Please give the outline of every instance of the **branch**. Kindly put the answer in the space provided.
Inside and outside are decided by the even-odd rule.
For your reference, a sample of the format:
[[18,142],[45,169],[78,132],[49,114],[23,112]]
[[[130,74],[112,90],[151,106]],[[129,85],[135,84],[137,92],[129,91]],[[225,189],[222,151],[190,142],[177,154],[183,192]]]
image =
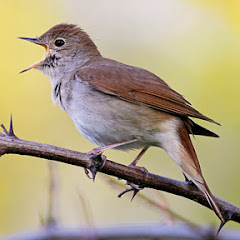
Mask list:
[[195,240],[210,240],[208,239],[217,240],[239,240],[239,234],[240,234],[238,230],[226,230],[220,234],[217,238],[214,233],[214,229],[208,226],[196,228],[188,226],[190,225],[182,224],[167,225],[161,224],[144,224],[135,224],[119,226],[86,228],[67,228],[63,226],[57,226],[50,228],[44,228],[37,231],[28,232],[22,233],[18,233],[14,235],[4,236],[4,240],[47,240],[51,239],[60,240],[68,240],[91,239],[111,240],[113,239],[118,240],[143,239],[150,240],[163,239],[173,239],[184,240],[188,239]]
[[[195,186],[188,183],[175,180],[152,174],[147,175],[139,169],[132,168],[106,159],[104,166],[97,171],[126,180],[137,185],[163,191],[187,198],[211,209],[203,193],[196,188]],[[12,121],[8,132],[2,124],[5,134],[1,133],[0,136],[0,156],[6,154],[16,154],[32,156],[65,163],[86,168],[90,168],[93,164],[93,159],[88,154],[75,151],[54,146],[22,140],[15,136],[12,127]],[[240,208],[229,203],[217,197],[214,197],[221,211],[224,218],[240,223]]]

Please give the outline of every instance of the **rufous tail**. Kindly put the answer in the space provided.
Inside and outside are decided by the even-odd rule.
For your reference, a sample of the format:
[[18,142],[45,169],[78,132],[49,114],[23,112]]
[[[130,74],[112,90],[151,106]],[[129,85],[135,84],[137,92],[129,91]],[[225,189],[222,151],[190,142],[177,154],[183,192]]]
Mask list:
[[221,221],[221,222],[225,222],[225,220],[222,215],[214,199],[212,194],[207,185],[205,181],[203,185],[197,184],[196,184],[199,189],[204,193],[207,200],[209,204],[215,213]]
[[204,193],[207,200],[209,204],[218,217],[221,221],[221,222],[225,222],[225,221],[215,201],[213,196],[206,183],[202,175],[201,170],[196,153],[193,146],[188,132],[184,125],[182,125],[179,129],[179,131],[178,131],[182,146],[184,147],[186,154],[187,152],[186,157],[183,162],[181,168],[185,175]]

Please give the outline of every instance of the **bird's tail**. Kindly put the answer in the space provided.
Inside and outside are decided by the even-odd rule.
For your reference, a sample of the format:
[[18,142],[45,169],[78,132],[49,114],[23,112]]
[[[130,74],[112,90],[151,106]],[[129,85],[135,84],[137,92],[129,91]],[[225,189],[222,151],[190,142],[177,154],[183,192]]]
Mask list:
[[185,175],[204,193],[207,200],[209,204],[220,220],[224,223],[225,221],[217,205],[215,200],[203,177],[196,153],[193,146],[188,132],[184,125],[182,125],[179,129],[178,133],[179,135],[182,147],[184,147],[185,151],[185,158],[184,156],[181,162],[181,166],[180,166]]
[[215,213],[221,221],[221,222],[225,222],[225,220],[222,215],[219,209],[219,208],[216,203],[212,194],[205,181],[204,182],[204,183],[197,184],[194,182],[197,187],[203,192],[209,204]]

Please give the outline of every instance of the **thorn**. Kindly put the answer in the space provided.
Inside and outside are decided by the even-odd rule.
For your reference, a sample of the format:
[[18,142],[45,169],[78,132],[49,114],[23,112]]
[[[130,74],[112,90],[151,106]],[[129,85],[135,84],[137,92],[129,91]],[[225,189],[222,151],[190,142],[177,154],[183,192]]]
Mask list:
[[11,137],[17,138],[14,133],[13,129],[13,125],[12,116],[11,114],[10,120],[10,124],[9,131],[7,131],[7,130],[3,124],[0,125],[2,128],[5,134],[5,135],[2,133],[0,133],[0,136]]
[[220,228],[218,228],[216,236],[218,235],[223,227],[227,222],[227,221],[222,222],[222,220],[219,227]]
[[5,134],[8,135],[8,131],[7,130],[3,124],[0,125],[1,126]]
[[225,224],[232,219],[233,213],[232,211],[227,210],[226,213],[225,217],[227,214],[227,218],[223,219],[226,221],[223,222],[222,220],[219,227],[217,231],[217,234],[215,235],[218,235],[223,227],[224,227]]
[[12,119],[12,115],[11,113],[10,121],[10,125],[9,129],[8,136],[12,136],[16,137],[13,130],[13,123]]

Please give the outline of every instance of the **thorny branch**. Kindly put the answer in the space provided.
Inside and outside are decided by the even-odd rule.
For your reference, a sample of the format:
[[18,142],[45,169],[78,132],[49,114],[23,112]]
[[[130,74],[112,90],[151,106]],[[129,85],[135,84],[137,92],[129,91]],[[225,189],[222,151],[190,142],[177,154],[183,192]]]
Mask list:
[[[190,199],[206,207],[210,208],[210,207],[203,193],[194,186],[188,183],[175,180],[152,174],[146,174],[140,170],[133,168],[108,160],[106,160],[104,166],[96,170],[100,172],[126,180],[141,187],[150,188],[167,192]],[[89,156],[89,154],[79,152],[50,145],[27,141],[17,138],[14,134],[11,120],[9,132],[2,124],[1,126],[6,134],[0,133],[0,156],[6,154],[16,154],[32,156],[65,163],[90,169],[93,167],[93,158]],[[222,213],[223,217],[227,220],[231,220],[240,223],[240,208],[229,203],[217,197],[214,197]]]

